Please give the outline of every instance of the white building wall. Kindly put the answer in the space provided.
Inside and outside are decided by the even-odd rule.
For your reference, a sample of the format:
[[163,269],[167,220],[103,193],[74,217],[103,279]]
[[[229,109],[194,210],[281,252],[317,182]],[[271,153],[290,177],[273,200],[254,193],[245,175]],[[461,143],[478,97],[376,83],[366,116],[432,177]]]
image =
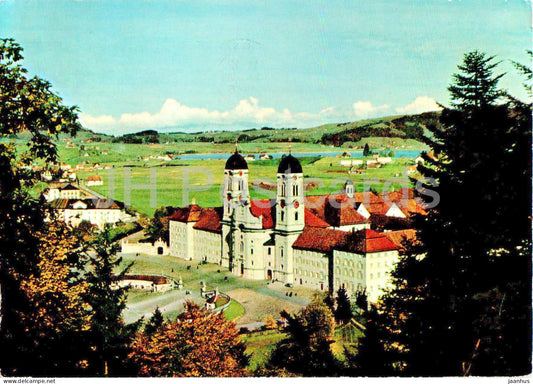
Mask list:
[[64,220],[67,223],[73,226],[77,226],[83,221],[87,221],[97,226],[102,229],[104,228],[105,224],[113,224],[120,221],[121,212],[120,209],[64,209],[60,215]]
[[194,245],[194,240],[192,232],[187,224],[187,223],[171,220],[170,219],[169,224],[170,255],[182,258],[188,260],[192,260],[192,249]]
[[364,255],[342,251],[335,250],[333,254],[334,261],[333,278],[333,288],[336,292],[341,287],[345,288],[349,294],[354,294],[359,290],[365,289],[366,283],[366,259]]
[[329,260],[325,253],[321,252],[306,250],[294,249],[294,284],[306,286],[312,289],[323,291],[329,290],[328,281]]
[[169,247],[165,242],[161,241],[157,241],[152,244],[151,242],[147,242],[129,241],[128,242],[127,238],[121,240],[121,253],[137,253],[154,256],[155,255],[169,255]]
[[379,252],[367,254],[366,259],[366,289],[369,302],[375,302],[384,293],[384,289],[392,287],[391,273],[398,261],[398,251],[393,251]]
[[211,232],[203,230],[193,229],[194,231],[193,237],[194,241],[194,259],[202,260],[209,263],[220,264],[221,258],[221,235],[218,233]]

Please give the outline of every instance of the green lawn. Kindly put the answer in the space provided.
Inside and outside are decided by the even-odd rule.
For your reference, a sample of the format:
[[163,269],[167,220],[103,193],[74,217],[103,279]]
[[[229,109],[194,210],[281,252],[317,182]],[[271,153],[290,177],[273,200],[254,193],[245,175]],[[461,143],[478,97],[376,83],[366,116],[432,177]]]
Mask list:
[[[93,174],[102,175],[105,185],[91,188],[109,197],[128,203],[141,213],[151,216],[157,207],[170,205],[175,207],[188,205],[194,199],[197,204],[207,207],[220,206],[225,160],[175,160],[164,164],[151,166],[141,162],[135,162],[135,167],[123,167],[123,163],[112,170],[88,171],[78,172],[78,177],[84,179]],[[332,157],[322,158],[301,158],[306,180],[315,182],[318,187],[306,193],[310,195],[327,194],[342,190],[346,178],[354,179],[358,192],[372,187],[380,191],[387,181],[392,182],[396,189],[409,184],[405,176],[406,167],[414,163],[411,159],[397,158],[393,163],[377,169],[369,169],[362,175],[347,174],[348,167],[340,167],[340,159]],[[250,191],[252,198],[274,198],[275,192],[253,187],[253,183],[262,181],[274,184],[279,160],[249,162],[249,173]],[[146,188],[151,185],[152,191]]]
[[224,314],[227,320],[235,320],[241,316],[245,313],[245,309],[242,304],[241,304],[237,301],[233,299],[232,300],[229,306],[224,310]]
[[255,332],[243,335],[242,340],[247,344],[246,353],[250,355],[249,369],[253,371],[259,366],[266,362],[271,352],[274,348],[276,343],[286,338],[286,334],[276,330],[267,330],[269,331]]

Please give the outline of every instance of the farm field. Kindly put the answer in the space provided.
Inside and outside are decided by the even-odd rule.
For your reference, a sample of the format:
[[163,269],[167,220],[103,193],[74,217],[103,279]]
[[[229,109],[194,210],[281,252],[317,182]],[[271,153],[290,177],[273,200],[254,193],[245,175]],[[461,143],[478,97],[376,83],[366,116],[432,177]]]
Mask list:
[[[151,216],[159,206],[186,206],[194,199],[197,204],[206,207],[221,206],[223,175],[225,160],[173,160],[162,164],[155,162],[138,162],[130,164],[115,164],[113,169],[77,172],[78,178],[84,180],[90,175],[101,175],[105,184],[96,186],[90,188],[113,199],[125,202],[141,213]],[[306,181],[314,181],[315,187],[307,191],[307,195],[327,194],[341,190],[348,177],[354,180],[358,191],[371,188],[381,191],[386,182],[397,189],[410,184],[405,173],[407,166],[415,164],[412,159],[402,158],[394,158],[393,163],[377,169],[369,169],[362,174],[348,174],[348,167],[341,167],[339,157],[300,157]],[[275,198],[275,191],[259,188],[255,183],[274,184],[279,159],[249,162],[249,171],[250,193],[252,198]]]

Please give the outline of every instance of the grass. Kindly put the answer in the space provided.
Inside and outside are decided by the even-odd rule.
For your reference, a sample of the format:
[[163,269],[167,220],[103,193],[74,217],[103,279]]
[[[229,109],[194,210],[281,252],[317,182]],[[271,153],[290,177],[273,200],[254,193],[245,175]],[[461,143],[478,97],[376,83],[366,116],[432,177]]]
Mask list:
[[[105,185],[92,187],[96,191],[114,199],[125,202],[141,213],[151,216],[158,206],[186,206],[194,199],[197,204],[206,207],[221,206],[223,174],[225,160],[175,160],[159,166],[150,166],[142,162],[136,162],[134,167],[124,167],[120,165],[111,170],[85,171],[78,172],[78,177],[84,179],[93,174],[101,175]],[[348,167],[340,166],[340,158],[328,157],[319,158],[301,158],[305,178],[309,181],[313,180],[320,186],[306,193],[310,195],[327,194],[341,190],[347,178],[354,179],[358,191],[372,187],[380,191],[386,181],[391,181],[398,188],[409,183],[405,176],[406,167],[415,163],[412,159],[396,158],[392,163],[376,169],[369,169],[362,175],[348,174]],[[253,182],[266,181],[274,184],[279,160],[249,162],[250,195],[254,198],[274,198],[275,192],[253,187]],[[151,179],[156,182],[151,184]]]
[[227,320],[235,320],[245,314],[245,309],[242,304],[241,304],[237,301],[233,299],[232,299],[229,306],[224,310],[224,314]]
[[247,344],[246,353],[250,355],[249,369],[252,371],[266,362],[271,352],[277,343],[287,337],[287,335],[277,330],[268,330],[270,331],[254,332],[242,336],[242,340]]

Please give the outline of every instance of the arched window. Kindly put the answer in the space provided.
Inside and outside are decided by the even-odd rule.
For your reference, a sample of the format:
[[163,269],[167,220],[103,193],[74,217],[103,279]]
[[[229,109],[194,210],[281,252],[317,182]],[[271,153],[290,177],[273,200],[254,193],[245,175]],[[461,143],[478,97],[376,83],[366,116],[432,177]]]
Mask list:
[[298,212],[295,212],[295,221],[298,221]]
[[286,183],[282,182],[281,187],[281,196],[285,196],[285,184]]
[[282,259],[284,255],[284,250],[282,246],[280,249],[280,255]]
[[244,243],[242,240],[240,243],[240,252],[243,252],[244,250]]
[[281,220],[283,223],[284,219],[284,213],[286,212],[282,211],[281,212]]

